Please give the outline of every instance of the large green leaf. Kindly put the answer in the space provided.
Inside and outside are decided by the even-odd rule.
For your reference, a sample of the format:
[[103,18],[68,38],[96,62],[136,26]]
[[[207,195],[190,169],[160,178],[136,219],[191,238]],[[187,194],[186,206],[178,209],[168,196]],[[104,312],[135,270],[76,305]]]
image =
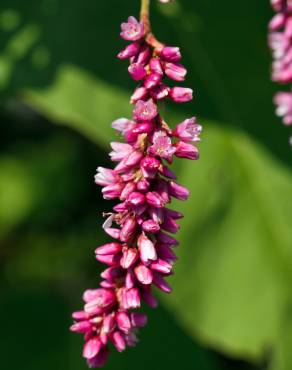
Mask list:
[[[242,133],[221,124],[205,124],[200,161],[196,162],[181,161],[178,167],[179,181],[190,188],[192,195],[189,201],[176,206],[184,211],[185,216],[179,236],[182,245],[178,251],[179,259],[172,282],[175,292],[163,300],[187,332],[216,348],[234,356],[250,358],[256,360],[262,359],[269,348],[277,348],[279,329],[285,320],[284,313],[289,303],[292,271],[292,238],[290,223],[292,212],[291,196],[292,192],[292,174],[258,144]],[[24,95],[27,102],[33,107],[57,122],[71,126],[102,145],[111,138],[113,131],[109,129],[109,122],[121,115],[129,115],[128,97],[125,93],[116,90],[76,67],[65,66],[59,71],[56,82],[48,89],[43,91],[26,91]],[[175,123],[180,116],[168,113]]]

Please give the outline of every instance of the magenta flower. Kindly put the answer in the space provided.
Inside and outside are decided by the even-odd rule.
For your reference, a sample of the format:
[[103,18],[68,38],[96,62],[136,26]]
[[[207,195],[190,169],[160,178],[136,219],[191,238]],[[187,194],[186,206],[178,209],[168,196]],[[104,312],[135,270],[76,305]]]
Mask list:
[[150,154],[165,159],[169,162],[173,161],[172,160],[173,155],[176,151],[175,147],[172,146],[172,142],[170,137],[169,137],[165,131],[156,131],[153,136],[153,145],[148,148],[149,155]]
[[[269,44],[274,58],[272,66],[272,80],[281,84],[292,84],[292,0],[271,0],[272,7],[275,9],[276,14],[269,23],[269,29],[270,33],[268,39]],[[292,92],[290,91],[277,93],[274,98],[274,102],[276,106],[276,114],[282,118],[285,125],[292,125]]]
[[136,41],[140,39],[144,36],[144,26],[142,22],[138,22],[135,17],[131,16],[128,18],[128,22],[124,23],[121,24],[121,31],[120,35],[124,40],[131,41]]
[[136,104],[135,108],[133,112],[134,119],[138,120],[139,121],[150,121],[154,119],[157,116],[158,112],[157,107],[153,100],[151,99],[147,101],[139,100]]
[[[107,266],[101,274],[101,281],[98,288],[86,290],[83,295],[84,309],[73,313],[74,324],[70,327],[72,331],[83,334],[84,340],[83,356],[87,361],[89,367],[101,367],[106,363],[109,353],[109,342],[121,353],[127,347],[135,346],[138,341],[138,329],[146,325],[148,316],[138,311],[144,302],[154,309],[158,304],[152,293],[152,285],[166,293],[171,293],[171,288],[166,279],[173,271],[173,265],[177,258],[172,248],[179,244],[171,234],[176,234],[179,229],[178,220],[182,218],[183,214],[166,207],[173,198],[185,201],[189,196],[189,190],[176,182],[176,176],[168,166],[175,156],[179,158],[198,159],[199,155],[197,147],[190,142],[197,143],[202,129],[194,117],[184,120],[172,130],[164,120],[158,108],[158,101],[168,99],[181,103],[192,100],[192,90],[185,87],[170,87],[165,84],[165,76],[175,81],[183,81],[187,71],[179,62],[182,56],[178,47],[165,46],[158,42],[146,27],[133,17],[129,17],[128,22],[122,24],[121,37],[132,42],[118,54],[118,59],[128,59],[130,76],[135,80],[142,80],[129,101],[134,105],[132,119],[121,118],[114,121],[111,126],[121,134],[126,142],[112,142],[110,156],[112,162],[117,162],[113,169],[98,167],[94,182],[101,186],[104,199],[118,199],[112,211],[106,214],[106,219],[103,225],[104,231],[114,240],[95,248],[95,259]],[[280,114],[288,114],[285,109],[288,99],[279,98]]]
[[292,92],[280,92],[276,94],[274,98],[274,102],[277,108],[276,113],[278,116],[283,118],[283,121],[285,125],[292,125]]

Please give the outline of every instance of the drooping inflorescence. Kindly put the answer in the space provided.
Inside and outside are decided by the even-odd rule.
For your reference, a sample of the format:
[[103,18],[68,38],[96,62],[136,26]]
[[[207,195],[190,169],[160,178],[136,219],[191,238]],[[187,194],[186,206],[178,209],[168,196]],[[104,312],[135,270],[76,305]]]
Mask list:
[[274,98],[274,102],[276,106],[276,114],[282,118],[285,125],[292,125],[292,93],[291,89],[292,77],[292,0],[271,0],[271,3],[276,14],[269,24],[269,45],[272,51],[274,60],[272,66],[272,80],[281,84],[285,84],[290,86],[289,90],[280,92],[277,93]]
[[152,285],[165,292],[170,294],[171,288],[164,278],[172,274],[173,264],[176,259],[173,249],[179,242],[170,234],[178,232],[179,227],[177,220],[182,218],[182,214],[167,207],[173,197],[185,201],[189,195],[189,190],[176,182],[176,176],[169,168],[174,156],[194,160],[199,158],[198,150],[191,142],[198,142],[201,128],[194,117],[184,120],[172,130],[159,113],[159,102],[168,99],[178,103],[187,102],[192,99],[192,90],[184,87],[169,87],[165,82],[165,77],[180,82],[184,80],[187,71],[180,63],[181,55],[178,47],[166,46],[157,41],[149,30],[149,23],[139,22],[133,17],[129,17],[127,22],[121,25],[121,37],[131,43],[117,55],[119,59],[128,59],[130,63],[128,70],[132,78],[139,83],[130,100],[134,106],[132,119],[121,118],[113,122],[112,127],[122,135],[125,142],[112,142],[111,160],[117,163],[114,169],[98,168],[94,181],[103,187],[102,194],[105,199],[118,199],[117,203],[103,225],[104,231],[115,240],[96,249],[96,259],[108,266],[101,274],[102,280],[99,288],[85,291],[83,298],[85,304],[83,310],[73,313],[74,323],[70,330],[83,334],[85,341],[83,355],[87,360],[89,367],[101,367],[107,360],[110,341],[120,353],[128,346],[134,346],[137,341],[137,330],[146,324],[147,318],[145,314],[137,311],[143,301],[154,309],[158,303],[152,293]]

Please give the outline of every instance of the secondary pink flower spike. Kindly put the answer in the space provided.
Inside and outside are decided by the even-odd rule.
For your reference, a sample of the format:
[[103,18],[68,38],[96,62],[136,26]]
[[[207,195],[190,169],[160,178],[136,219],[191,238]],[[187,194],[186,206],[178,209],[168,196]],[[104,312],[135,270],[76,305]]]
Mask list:
[[[272,7],[276,13],[269,24],[269,32],[270,30],[268,41],[274,58],[272,66],[272,80],[284,85],[291,85],[292,81],[292,0],[271,0]],[[281,92],[277,93],[274,98],[274,102],[276,106],[276,114],[281,117],[285,125],[292,125],[292,94],[291,87],[289,87],[289,91]]]
[[82,310],[73,313],[74,324],[70,327],[73,332],[81,333],[84,337],[83,357],[87,360],[88,366],[94,368],[102,367],[107,362],[110,342],[120,352],[137,344],[138,329],[146,325],[148,316],[138,311],[144,302],[154,309],[158,304],[152,292],[153,286],[169,294],[172,289],[165,279],[173,273],[173,267],[176,257],[173,249],[178,245],[178,241],[169,234],[175,234],[180,229],[177,221],[184,216],[180,213],[169,208],[172,198],[186,201],[189,196],[189,190],[176,182],[176,177],[169,167],[175,157],[195,160],[199,158],[199,152],[195,144],[201,141],[199,137],[202,129],[195,117],[188,118],[171,129],[161,115],[158,102],[169,99],[177,103],[189,102],[193,97],[192,89],[181,86],[167,86],[168,79],[180,82],[184,81],[187,71],[180,63],[182,57],[178,47],[164,45],[156,40],[150,29],[148,10],[143,1],[140,23],[133,17],[122,23],[120,36],[131,43],[118,54],[118,59],[128,59],[130,64],[128,69],[130,77],[139,82],[130,100],[133,105],[133,113],[131,119],[123,118],[115,120],[111,125],[124,138],[124,142],[112,142],[110,156],[115,165],[113,169],[98,167],[94,182],[103,187],[102,192],[104,198],[118,200],[112,211],[108,214],[103,226],[105,231],[113,240],[95,249],[95,259],[107,266],[101,274],[102,279],[98,288],[86,290],[83,296],[84,305]]

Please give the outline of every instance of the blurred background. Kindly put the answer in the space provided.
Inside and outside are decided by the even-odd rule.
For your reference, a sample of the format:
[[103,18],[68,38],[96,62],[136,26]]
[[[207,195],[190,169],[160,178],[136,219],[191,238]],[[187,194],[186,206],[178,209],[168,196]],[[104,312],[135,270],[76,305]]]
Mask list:
[[[137,369],[232,370],[292,370],[292,318],[292,179],[291,148],[288,144],[289,132],[274,115],[272,96],[278,87],[269,82],[270,56],[266,43],[267,24],[272,15],[268,0],[223,1],[207,0],[177,0],[170,5],[163,5],[153,0],[152,13],[153,28],[158,38],[171,45],[180,45],[183,55],[183,62],[189,70],[187,85],[195,89],[195,101],[179,107],[169,104],[161,108],[171,126],[194,113],[204,127],[200,161],[175,164],[180,183],[191,188],[191,200],[176,207],[185,213],[179,238],[178,260],[171,283],[175,291],[169,296],[160,296],[160,308],[149,313],[149,325],[141,331],[139,346],[122,354],[113,352],[106,369],[127,370]],[[110,210],[111,202],[104,202],[93,180],[96,167],[110,165],[108,158],[109,143],[116,135],[110,127],[112,121],[120,116],[130,117],[131,111],[128,101],[134,86],[127,73],[127,63],[116,60],[116,54],[125,44],[119,37],[119,25],[130,15],[138,16],[139,0],[38,0],[1,0],[0,12],[0,262],[1,368],[15,370],[81,370],[87,368],[81,356],[82,337],[68,331],[72,311],[81,308],[81,296],[84,289],[98,285],[100,266],[94,259],[94,248],[107,240],[101,230],[102,212]]]

